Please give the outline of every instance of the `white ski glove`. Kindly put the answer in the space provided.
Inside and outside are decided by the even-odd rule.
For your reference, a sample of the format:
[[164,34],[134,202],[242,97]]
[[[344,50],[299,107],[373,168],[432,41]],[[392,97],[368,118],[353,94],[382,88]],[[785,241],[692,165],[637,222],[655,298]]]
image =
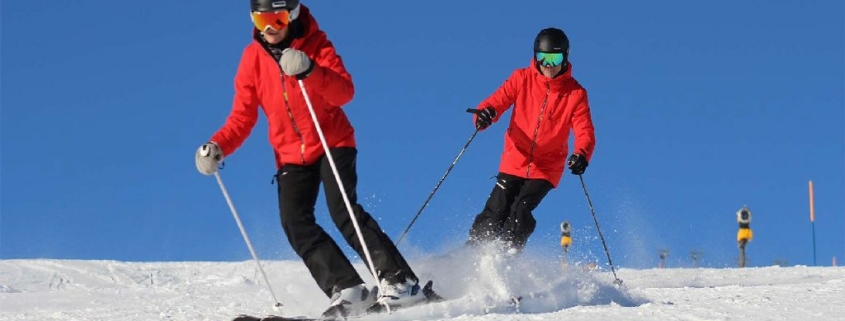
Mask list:
[[195,157],[196,166],[199,172],[205,175],[212,175],[218,171],[219,164],[223,159],[223,154],[218,145],[213,142],[209,142],[202,145],[197,149]]
[[313,69],[313,64],[310,58],[303,52],[297,49],[287,48],[282,53],[279,63],[284,73],[289,76],[294,76],[298,79],[303,79],[309,75]]

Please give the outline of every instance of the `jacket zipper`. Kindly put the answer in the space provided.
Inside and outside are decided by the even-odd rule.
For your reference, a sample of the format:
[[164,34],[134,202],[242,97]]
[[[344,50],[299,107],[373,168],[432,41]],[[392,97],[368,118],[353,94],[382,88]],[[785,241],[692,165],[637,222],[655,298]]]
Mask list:
[[[287,113],[290,119],[295,132],[299,138],[301,143],[300,146],[300,153],[303,165],[307,164],[306,163],[305,154],[305,141],[303,136],[297,125],[291,110],[290,108],[283,70],[282,70],[280,65],[277,63],[277,67],[279,68],[280,78],[282,84],[283,90],[283,95],[285,107]],[[270,49],[263,45],[262,46],[265,52],[275,61],[276,60]]]
[[[301,142],[300,148],[300,152],[303,166],[306,164],[305,153],[305,143],[304,138],[297,125],[289,105],[288,94],[286,88],[285,80],[282,74],[281,78],[283,89],[283,94],[285,105],[286,110],[289,117],[292,123],[295,132],[298,136]],[[281,73],[281,66],[280,71]]]
[[540,126],[543,119],[544,113],[547,103],[548,97],[550,93],[550,82],[547,82],[547,89],[546,94],[542,103],[537,125],[535,129],[534,136],[532,142],[532,144],[529,155],[529,160],[528,165],[526,171],[526,178],[530,178],[530,169],[533,162],[533,155],[535,148],[537,144],[537,139],[539,132]]

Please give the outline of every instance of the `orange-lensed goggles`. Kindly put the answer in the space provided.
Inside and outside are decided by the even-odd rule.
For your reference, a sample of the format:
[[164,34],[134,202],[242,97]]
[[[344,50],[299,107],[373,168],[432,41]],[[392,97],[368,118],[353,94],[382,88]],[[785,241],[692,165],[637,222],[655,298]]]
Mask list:
[[266,12],[251,12],[251,18],[256,28],[261,31],[265,31],[269,28],[276,30],[281,30],[290,23],[291,19],[290,14],[288,10],[278,10],[280,11]]

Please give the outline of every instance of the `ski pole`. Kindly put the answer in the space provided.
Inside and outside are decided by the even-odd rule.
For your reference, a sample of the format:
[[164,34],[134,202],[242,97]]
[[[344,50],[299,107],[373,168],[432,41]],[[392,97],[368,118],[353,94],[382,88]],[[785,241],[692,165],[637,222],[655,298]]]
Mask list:
[[234,217],[252,256],[262,275],[275,303],[274,307],[278,308],[283,305],[278,301],[267,276],[260,262],[237,212],[220,176],[219,172],[215,172],[214,174],[218,183]]
[[617,277],[615,269],[610,256],[608,248],[602,233],[592,204],[587,190],[583,176],[579,174],[580,181],[586,197],[589,206],[596,225],[597,229],[599,235],[610,266],[615,279],[614,283],[618,285],[622,285],[622,280]]
[[[426,199],[423,204],[419,210],[413,218],[410,223],[397,240],[396,243],[397,246],[405,236],[420,215],[428,204],[431,199],[435,193],[451,171],[474,138],[479,131],[480,130],[476,129],[449,167],[445,173]],[[476,113],[476,109],[467,109],[467,112],[472,113]]]
[[305,100],[319,137],[334,175],[349,215],[352,222],[358,238],[361,243],[368,265],[376,283],[379,284],[379,292],[383,294],[376,270],[374,265],[367,245],[362,235],[357,219],[354,214],[352,207],[342,181],[340,177],[326,140],[304,84],[302,80],[299,78],[298,83]]

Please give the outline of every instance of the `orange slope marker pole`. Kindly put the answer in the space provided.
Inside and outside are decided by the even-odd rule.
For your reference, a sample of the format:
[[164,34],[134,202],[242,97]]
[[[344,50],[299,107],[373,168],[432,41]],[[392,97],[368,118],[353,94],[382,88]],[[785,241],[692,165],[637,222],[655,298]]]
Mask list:
[[815,266],[817,265],[816,256],[816,247],[815,224],[814,201],[814,194],[813,183],[811,179],[809,182],[809,195],[810,215],[810,219],[812,228],[813,260],[813,265]]

